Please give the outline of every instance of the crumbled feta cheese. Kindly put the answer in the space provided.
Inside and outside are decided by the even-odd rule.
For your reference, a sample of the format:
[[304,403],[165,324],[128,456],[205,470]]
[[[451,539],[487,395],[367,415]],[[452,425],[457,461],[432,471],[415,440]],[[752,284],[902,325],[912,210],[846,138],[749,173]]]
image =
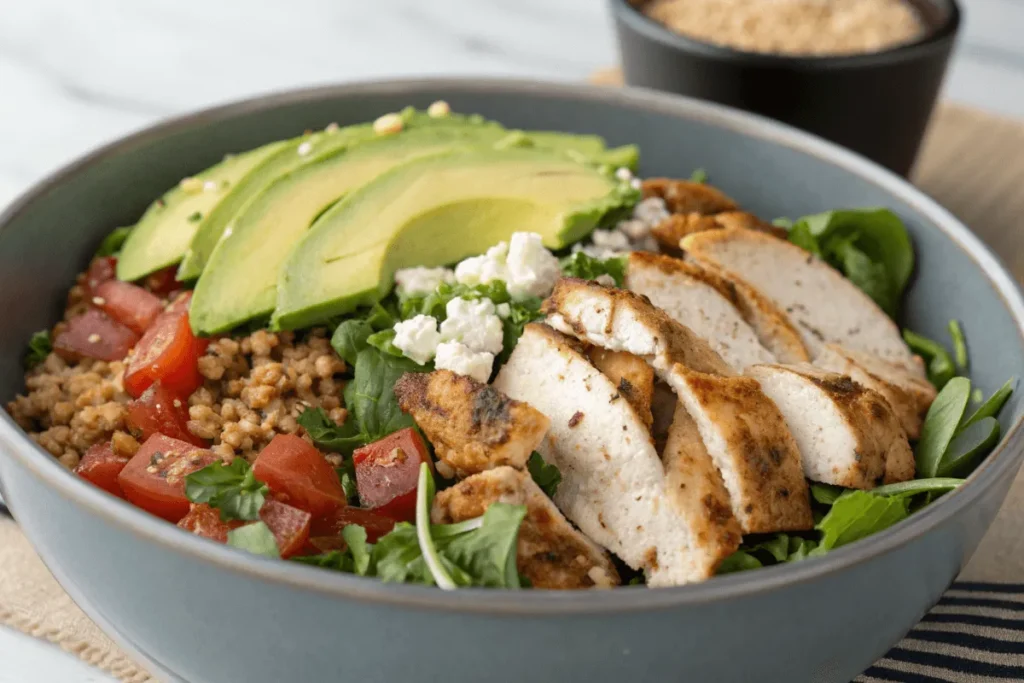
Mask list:
[[312,150],[312,143],[309,141],[305,141],[300,144],[297,149],[297,154],[300,156],[307,156]]
[[630,169],[623,167],[619,167],[615,173],[615,177],[621,181],[626,182],[633,180],[633,175]]
[[503,327],[500,319],[495,314],[495,306],[491,300],[484,298],[477,300],[469,300],[460,297],[450,300],[446,306],[446,319],[440,325],[440,334],[442,342],[459,341],[474,352],[500,353],[503,346]]
[[336,133],[339,129],[339,124],[336,122],[332,122],[327,125],[324,130],[328,133]]
[[639,178],[635,178],[630,181],[630,185],[632,189],[636,190],[640,190],[642,187],[642,182]]
[[500,318],[505,319],[511,316],[511,305],[508,303],[502,303],[495,306],[495,312]]
[[414,267],[397,270],[394,277],[396,285],[399,294],[405,296],[413,296],[433,293],[442,282],[453,282],[454,274],[452,270],[442,267],[436,268]]
[[624,234],[631,240],[640,240],[649,235],[652,226],[645,222],[637,219],[628,219],[618,223],[617,229]]
[[474,352],[462,343],[454,341],[440,343],[436,348],[435,368],[449,370],[457,374],[467,376],[481,383],[487,383],[493,367],[494,355],[487,352]]
[[629,239],[624,233],[617,230],[594,230],[591,235],[594,246],[613,251],[628,251],[632,248]]
[[400,132],[404,127],[404,121],[399,113],[390,113],[382,116],[375,120],[373,124],[373,129],[376,134],[381,135],[392,134]]
[[502,242],[488,250],[484,255],[468,258],[459,263],[455,270],[455,278],[458,283],[469,286],[475,286],[497,280],[506,281],[508,276],[506,264],[508,251],[508,243]]
[[528,296],[545,297],[550,294],[561,273],[558,259],[543,246],[540,234],[519,232],[512,235],[508,248],[507,265],[508,277],[507,281],[509,294],[514,298],[523,298]]
[[428,362],[433,358],[441,340],[441,336],[437,328],[437,321],[433,316],[418,315],[410,319],[394,325],[395,336],[393,343],[407,357],[422,365]]
[[663,199],[659,197],[650,197],[639,202],[634,208],[633,213],[633,217],[646,223],[652,226],[657,225],[670,216],[670,214]]

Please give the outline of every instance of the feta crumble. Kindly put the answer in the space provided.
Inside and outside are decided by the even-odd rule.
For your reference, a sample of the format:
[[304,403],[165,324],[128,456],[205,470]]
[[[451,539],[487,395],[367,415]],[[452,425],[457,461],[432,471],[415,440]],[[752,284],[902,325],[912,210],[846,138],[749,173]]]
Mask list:
[[449,370],[457,374],[467,376],[481,383],[487,383],[493,367],[494,355],[488,352],[481,352],[473,351],[464,344],[454,341],[448,341],[438,345],[436,351],[435,368]]
[[460,342],[473,352],[485,352],[495,355],[501,352],[503,345],[503,327],[501,321],[495,313],[495,305],[490,299],[469,300],[459,297],[448,302],[446,306],[446,318],[440,325],[440,337],[443,342]]
[[505,281],[509,293],[513,298],[520,299],[532,296],[543,297],[549,295],[560,274],[558,259],[543,246],[542,237],[537,233],[517,232],[512,235],[510,240],[491,247],[484,255],[468,258],[458,264],[455,270],[456,281],[467,286],[474,286],[498,280]]
[[427,363],[434,357],[441,339],[441,335],[437,328],[437,321],[433,316],[418,315],[410,319],[394,325],[395,337],[392,343],[407,357],[422,365]]
[[495,311],[499,318],[506,319],[511,316],[511,305],[508,303],[502,303],[495,306]]
[[443,282],[449,283],[454,281],[454,274],[452,270],[442,267],[436,268],[414,267],[397,270],[394,277],[398,294],[404,296],[413,296],[429,294],[435,291],[438,286]]

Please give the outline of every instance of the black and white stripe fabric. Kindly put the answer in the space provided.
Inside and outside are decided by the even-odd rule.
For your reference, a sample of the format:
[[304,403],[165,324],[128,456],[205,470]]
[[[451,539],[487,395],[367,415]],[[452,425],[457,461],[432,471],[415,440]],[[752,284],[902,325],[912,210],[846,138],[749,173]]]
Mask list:
[[940,601],[909,634],[882,659],[856,679],[857,683],[895,682],[900,683],[986,683],[1024,680],[1024,584],[958,582],[953,584]]

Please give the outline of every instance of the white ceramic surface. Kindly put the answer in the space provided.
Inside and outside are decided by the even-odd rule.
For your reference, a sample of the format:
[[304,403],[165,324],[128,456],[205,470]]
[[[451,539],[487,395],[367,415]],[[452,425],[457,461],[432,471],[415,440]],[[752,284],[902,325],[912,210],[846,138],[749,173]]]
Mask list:
[[115,683],[113,679],[99,671],[82,663],[72,655],[63,652],[48,642],[31,637],[4,627],[0,627],[0,683]]

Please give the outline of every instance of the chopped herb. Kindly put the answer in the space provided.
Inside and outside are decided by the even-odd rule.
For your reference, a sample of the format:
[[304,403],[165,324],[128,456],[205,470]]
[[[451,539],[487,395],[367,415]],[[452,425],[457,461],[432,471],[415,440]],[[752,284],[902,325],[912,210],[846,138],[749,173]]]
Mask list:
[[963,331],[958,320],[953,319],[948,322],[949,331],[952,339],[954,352],[953,356],[957,367],[962,372],[966,371],[968,364],[968,351]]
[[962,377],[955,377],[949,381],[939,393],[929,409],[922,427],[921,436],[915,447],[915,457],[918,477],[929,478],[937,476],[940,464],[961,422],[970,393],[970,381]]
[[244,458],[236,457],[229,465],[216,462],[186,476],[185,481],[185,495],[192,503],[206,503],[220,511],[220,516],[223,521],[236,520],[256,520],[269,490],[266,484],[256,480],[252,469]]
[[591,257],[582,251],[578,251],[560,260],[561,269],[564,276],[590,280],[595,280],[604,275],[611,277],[617,287],[622,287],[627,267],[627,260],[623,257],[614,257],[603,260]]
[[23,361],[26,368],[31,369],[42,363],[52,351],[52,345],[49,330],[42,330],[35,333],[31,336],[25,356]]
[[921,356],[927,364],[928,379],[936,388],[941,390],[956,373],[956,369],[952,358],[946,349],[941,344],[909,330],[903,330],[903,338],[913,352]]
[[123,244],[135,226],[120,227],[115,229],[104,238],[96,252],[94,257],[106,257],[115,255],[120,252]]
[[542,455],[534,450],[527,463],[528,470],[535,483],[541,488],[548,497],[554,497],[562,478],[560,471],[557,466],[546,463]]
[[273,534],[265,522],[259,521],[229,531],[227,535],[227,545],[244,550],[251,553],[272,558],[280,558],[280,553]]
[[690,182],[700,183],[702,184],[707,182],[708,178],[708,175],[705,169],[701,168],[696,168],[692,173],[690,177]]

